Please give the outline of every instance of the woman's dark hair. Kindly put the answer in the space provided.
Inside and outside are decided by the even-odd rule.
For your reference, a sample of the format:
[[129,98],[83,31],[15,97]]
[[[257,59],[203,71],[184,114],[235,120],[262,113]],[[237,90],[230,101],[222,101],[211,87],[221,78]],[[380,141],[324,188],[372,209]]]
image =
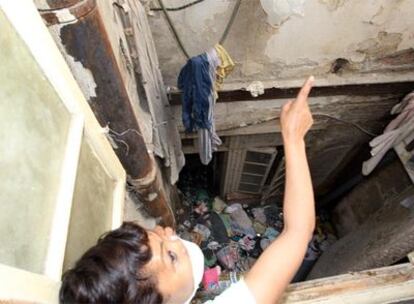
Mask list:
[[125,222],[121,227],[105,234],[99,239],[96,245],[91,248],[78,260],[73,268],[65,272],[62,278],[62,283],[59,296],[61,303],[139,303],[158,304],[163,302],[163,298],[156,286],[156,279],[143,271],[143,267],[150,261],[152,255],[147,232],[141,227],[133,223]]

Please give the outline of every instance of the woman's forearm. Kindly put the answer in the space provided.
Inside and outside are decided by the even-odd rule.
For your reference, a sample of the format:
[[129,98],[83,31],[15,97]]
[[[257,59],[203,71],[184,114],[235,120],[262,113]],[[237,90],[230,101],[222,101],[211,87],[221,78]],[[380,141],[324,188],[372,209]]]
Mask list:
[[285,231],[287,232],[308,234],[310,238],[314,229],[315,223],[315,210],[314,197],[310,173],[306,155],[305,144],[304,140],[293,140],[285,139],[284,144],[286,167],[286,172],[285,191],[283,208],[284,212],[284,217]]

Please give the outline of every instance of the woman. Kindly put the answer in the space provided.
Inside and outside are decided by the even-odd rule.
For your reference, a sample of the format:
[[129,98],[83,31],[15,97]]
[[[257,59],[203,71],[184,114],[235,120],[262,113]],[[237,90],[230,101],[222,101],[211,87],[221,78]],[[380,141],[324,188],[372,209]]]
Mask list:
[[[63,276],[60,297],[61,303],[159,303],[176,304],[189,303],[195,293],[202,278],[204,263],[202,252],[195,244],[179,239],[170,228],[158,227],[150,232],[132,223],[124,223],[122,227],[107,234],[99,240],[97,244],[86,252],[71,270],[67,271]],[[314,78],[310,76],[300,91],[295,101],[289,101],[283,107],[281,115],[282,136],[284,144],[286,167],[286,184],[284,200],[284,229],[278,237],[262,254],[246,276],[209,303],[257,303],[264,304],[277,302],[300,266],[313,233],[315,223],[314,200],[310,174],[306,157],[304,137],[313,123],[307,100]]]

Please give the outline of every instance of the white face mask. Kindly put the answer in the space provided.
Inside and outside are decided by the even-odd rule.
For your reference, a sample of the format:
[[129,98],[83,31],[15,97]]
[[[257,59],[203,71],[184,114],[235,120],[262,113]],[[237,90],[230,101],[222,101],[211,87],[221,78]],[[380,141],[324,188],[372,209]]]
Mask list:
[[194,296],[198,288],[200,283],[201,283],[204,271],[204,256],[200,248],[194,243],[181,239],[180,239],[183,243],[186,249],[191,262],[193,277],[193,290],[191,295],[187,301],[184,303],[186,304],[190,303],[191,300]]

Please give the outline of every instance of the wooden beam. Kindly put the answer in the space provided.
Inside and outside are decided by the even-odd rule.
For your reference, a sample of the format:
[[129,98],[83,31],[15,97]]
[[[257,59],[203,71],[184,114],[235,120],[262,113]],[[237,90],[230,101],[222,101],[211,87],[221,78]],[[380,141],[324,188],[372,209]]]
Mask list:
[[[244,126],[242,126],[225,130],[220,130],[216,133],[221,137],[245,135],[264,134],[271,134],[280,133],[281,131],[279,120],[270,120],[272,121],[267,121],[260,123]],[[194,139],[198,138],[198,133],[190,133],[180,132],[181,139]],[[317,122],[312,126],[312,130],[321,130],[326,128],[326,124]]]
[[[414,267],[411,263],[406,263],[388,267],[372,269],[364,271],[351,273],[314,280],[290,284],[278,304],[319,304],[352,303],[377,304],[388,303],[396,303],[402,301],[409,304],[414,298]],[[198,296],[209,297],[215,296],[210,293],[200,292]]]
[[[370,126],[378,121],[383,121],[388,114],[393,105],[399,101],[400,95],[392,94],[383,96],[362,96],[358,97],[352,96],[318,97],[311,98],[309,102],[311,110],[315,115],[312,130],[319,130],[329,128],[336,124],[344,124],[344,121],[353,122],[357,123],[374,133],[379,132]],[[283,105],[288,99],[284,99],[270,100],[249,101],[229,103],[220,103],[215,106],[215,128],[219,136],[227,136],[257,134],[280,133],[280,113]],[[179,130],[181,138],[197,138],[196,133],[188,134],[184,133],[184,127],[182,123],[182,111],[181,106],[173,106],[172,111]],[[341,122],[335,119],[335,117],[341,119]]]
[[[281,134],[277,133],[267,133],[265,134],[250,134],[240,136],[240,140],[238,146],[230,148],[230,137],[222,137],[223,144],[218,147],[218,152],[224,152],[236,149],[240,150],[244,149],[253,148],[260,148],[280,146],[283,144]],[[187,154],[199,153],[198,140],[194,137],[189,143],[183,142],[183,153]],[[194,134],[196,138],[197,134]],[[188,139],[186,137],[186,142]]]
[[[312,97],[350,95],[351,96],[367,96],[391,94],[400,94],[403,96],[412,91],[414,87],[414,81],[400,81],[402,82],[388,83],[380,83],[364,84],[360,85],[352,84],[332,86],[321,86],[313,88],[310,96]],[[252,97],[249,91],[241,90],[219,91],[218,93],[219,97],[217,102],[227,102],[244,101],[261,100],[294,98],[299,90],[299,87],[293,87],[291,88],[266,88],[264,94],[254,98]],[[170,105],[181,105],[181,92],[174,92],[169,94]]]

